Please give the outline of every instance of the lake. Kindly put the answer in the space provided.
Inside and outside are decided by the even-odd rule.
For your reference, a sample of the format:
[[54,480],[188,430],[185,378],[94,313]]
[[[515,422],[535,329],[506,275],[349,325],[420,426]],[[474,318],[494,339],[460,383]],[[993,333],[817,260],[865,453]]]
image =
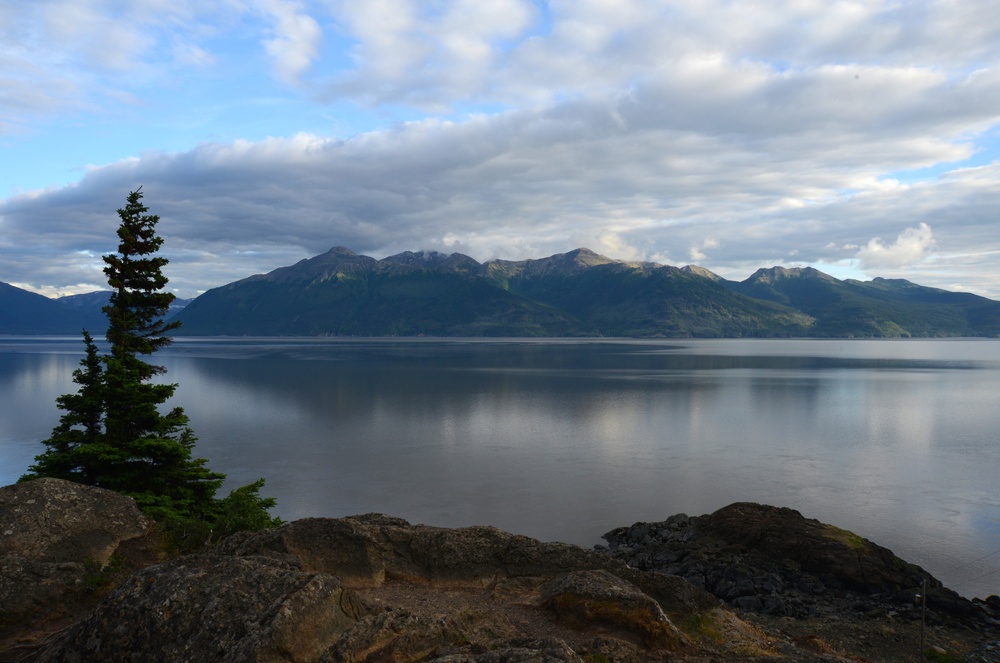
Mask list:
[[[446,526],[488,524],[544,540],[593,545],[613,527],[663,519],[678,512],[699,516],[739,500],[793,507],[803,514],[856,532],[922,566],[964,596],[1000,594],[1000,341],[981,339],[887,340],[686,340],[182,339],[154,357],[179,386],[173,404],[184,406],[199,440],[196,453],[230,477],[228,488],[266,477],[265,494],[278,497],[277,515],[287,519],[383,512],[418,523]],[[79,338],[0,337],[0,486],[12,483],[29,465],[59,417],[55,396],[75,390],[70,377],[84,351]]]

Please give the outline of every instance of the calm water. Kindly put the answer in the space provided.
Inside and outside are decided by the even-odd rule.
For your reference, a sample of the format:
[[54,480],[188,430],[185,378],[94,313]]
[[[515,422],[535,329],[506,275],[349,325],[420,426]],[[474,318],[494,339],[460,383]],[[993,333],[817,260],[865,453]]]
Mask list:
[[[794,507],[806,515],[856,531],[923,567],[968,597],[1000,593],[1000,441],[1000,340],[816,341],[448,341],[183,339],[156,357],[179,387],[175,401],[186,409],[199,440],[197,452],[238,485],[266,476],[266,493],[278,497],[281,517],[334,516],[380,511],[418,522],[446,526],[489,524],[538,538],[592,545],[609,529],[641,520],[661,520],[679,511],[698,516],[738,500]],[[54,397],[75,389],[70,377],[83,353],[80,339],[0,338],[0,485],[11,483],[25,470],[58,419]]]

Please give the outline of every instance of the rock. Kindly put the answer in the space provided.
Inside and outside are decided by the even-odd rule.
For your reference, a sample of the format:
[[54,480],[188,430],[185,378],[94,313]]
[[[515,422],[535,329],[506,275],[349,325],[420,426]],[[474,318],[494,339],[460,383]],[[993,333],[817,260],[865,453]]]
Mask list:
[[[851,588],[853,570],[841,550],[855,551],[868,586],[895,587],[892,564],[870,573],[863,539],[773,507],[734,505],[740,508],[695,518],[680,516],[609,532],[607,552],[541,542],[486,526],[450,529],[425,526],[378,514],[336,519],[305,519],[263,532],[238,534],[203,552],[139,569],[72,626],[67,620],[29,638],[0,641],[0,661],[223,661],[358,663],[392,661],[403,663],[637,662],[648,660],[770,660],[778,656],[789,662],[862,660],[903,661],[910,657],[920,612],[910,603],[892,605]],[[995,623],[1000,599],[972,602],[978,621],[962,631],[929,615],[933,645],[992,656],[1000,639]],[[57,570],[73,575],[81,563],[67,559],[63,524],[36,513],[46,529],[2,550],[25,563],[23,550],[35,551]],[[764,612],[817,616],[801,620],[744,615],[725,609],[717,598],[682,578],[657,571],[676,568],[742,606]],[[109,504],[80,508],[99,513],[119,497],[102,491],[96,495]],[[153,539],[123,540],[118,551],[128,551]],[[631,569],[624,561],[640,560],[652,570]],[[33,489],[59,492],[70,487],[42,484]],[[789,528],[789,541],[779,541],[778,526]],[[89,546],[99,557],[112,544]],[[903,562],[902,577],[914,570]]]
[[585,661],[613,661],[617,663],[639,663],[647,658],[636,645],[616,638],[599,637],[594,640],[581,652]]
[[638,635],[647,647],[674,647],[682,641],[683,637],[670,621],[657,602],[630,583],[604,570],[587,570],[564,574],[544,584],[540,589],[542,605],[562,619],[583,628],[592,628],[596,625],[613,626]]
[[0,555],[15,554],[43,561],[80,561],[89,557],[105,564],[121,541],[141,536],[148,531],[149,522],[137,508],[133,499],[107,490],[52,478],[41,478],[0,488]]
[[[46,648],[38,661],[185,661],[200,657],[221,661],[320,661],[354,663],[370,660],[419,661],[441,654],[486,661],[580,660],[567,643],[547,640],[541,644],[491,642],[491,650],[475,652],[470,644],[449,655],[446,650],[490,630],[487,620],[493,607],[508,600],[530,605],[542,585],[551,588],[549,598],[558,614],[569,615],[573,601],[599,607],[587,616],[577,610],[575,618],[631,633],[658,649],[681,640],[664,611],[717,605],[717,600],[680,579],[644,573],[600,553],[565,544],[544,543],[489,527],[441,528],[417,525],[379,514],[336,519],[305,519],[262,532],[232,536],[207,552],[147,568],[116,589],[92,613]],[[389,583],[428,591],[474,592],[488,609],[458,614],[410,611],[396,606],[366,602],[358,597]]]
[[417,615],[405,610],[392,609],[363,618],[338,640],[335,647],[323,655],[320,663],[358,663],[376,658],[401,663],[410,663],[425,659],[439,648],[459,637],[459,631],[451,626],[446,619]]
[[90,616],[66,632],[39,655],[36,661],[76,663],[104,660],[144,662],[210,660],[224,662],[317,661],[364,613],[364,609],[336,577],[325,574],[303,572],[271,558],[194,555],[150,567],[130,578],[104,600]]
[[356,585],[371,586],[381,584],[385,578],[386,543],[382,531],[410,527],[406,521],[376,514],[371,516],[336,519],[324,518],[310,518],[298,520],[280,527],[251,534],[247,533],[223,541],[217,549],[217,553],[244,556],[258,555],[284,560],[308,571],[336,574],[342,581]]
[[584,659],[579,656],[565,641],[554,639],[518,640],[493,650],[476,654],[468,654],[452,655],[433,659],[428,663],[584,663]]
[[346,585],[376,587],[389,577],[444,586],[495,587],[528,591],[557,575],[576,570],[604,569],[636,585],[662,603],[666,611],[707,609],[717,603],[710,595],[691,586],[681,579],[641,573],[599,552],[561,543],[546,543],[490,527],[478,526],[453,529],[410,524],[403,520],[378,513],[337,519],[304,519],[252,535],[234,537],[220,544],[218,552],[242,556],[261,555],[283,560],[304,570],[337,575]]
[[732,605],[763,614],[801,616],[819,614],[830,605],[829,591],[867,597],[874,596],[900,603],[910,602],[925,578],[928,582],[928,605],[957,614],[972,615],[975,606],[943,586],[920,567],[901,560],[889,550],[845,530],[807,518],[792,509],[749,503],[735,503],[706,516],[692,517],[680,514],[659,523],[639,523],[610,531],[603,537],[608,541],[607,554],[640,569],[679,575]]
[[37,611],[75,585],[89,569],[106,566],[121,543],[145,535],[150,525],[131,498],[103,489],[51,478],[42,478],[0,488],[0,586],[0,623],[10,622]]

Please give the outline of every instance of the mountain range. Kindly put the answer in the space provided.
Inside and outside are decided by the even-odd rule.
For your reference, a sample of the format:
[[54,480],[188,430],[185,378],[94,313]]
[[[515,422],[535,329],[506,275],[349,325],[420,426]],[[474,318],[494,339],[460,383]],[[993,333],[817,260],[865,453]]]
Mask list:
[[[265,274],[255,275],[205,292],[173,315],[184,323],[177,335],[286,336],[465,336],[744,337],[883,337],[1000,336],[1000,302],[970,294],[925,287],[902,279],[840,280],[812,268],[762,268],[742,282],[730,281],[700,267],[613,260],[583,248],[545,258],[518,261],[494,260],[482,263],[459,253],[405,252],[378,260],[337,246],[326,253]],[[104,330],[99,307],[106,302],[107,292],[52,300],[0,283],[0,333],[78,333],[82,327]]]
[[[108,325],[107,319],[102,309],[109,301],[110,291],[97,291],[53,299],[0,282],[0,334],[21,335],[35,335],[50,334],[54,335],[79,334],[85,328],[96,338],[102,337]],[[177,299],[171,307],[174,313],[182,309],[190,300]]]

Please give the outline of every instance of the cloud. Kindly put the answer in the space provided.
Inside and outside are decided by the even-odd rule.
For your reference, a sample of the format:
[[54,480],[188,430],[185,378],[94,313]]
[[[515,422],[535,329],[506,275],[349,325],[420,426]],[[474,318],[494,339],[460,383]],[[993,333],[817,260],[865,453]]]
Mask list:
[[[113,248],[114,212],[127,192],[142,183],[149,206],[161,216],[174,285],[190,293],[296,261],[339,244],[377,256],[417,248],[464,252],[478,259],[537,257],[584,246],[624,259],[690,258],[725,276],[742,279],[756,269],[794,259],[800,264],[861,260],[866,269],[1000,295],[994,210],[1000,208],[1000,166],[984,153],[1000,121],[1000,25],[987,3],[803,2],[782,5],[715,1],[442,1],[233,0],[224,3],[142,0],[116,12],[101,0],[53,0],[31,3],[0,2],[0,126],[27,134],[43,115],[149,101],[169,81],[181,81],[197,95],[239,74],[235,89],[258,91],[274,73],[284,83],[262,91],[269,112],[286,104],[308,115],[331,116],[340,132],[283,133],[274,127],[299,126],[301,118],[257,117],[252,139],[221,140],[242,133],[215,125],[202,134],[125,148],[69,186],[0,200],[0,279],[45,288],[94,280],[83,251],[98,255]],[[249,113],[239,94],[185,110],[192,117],[208,116],[225,103]],[[65,6],[86,30],[48,17]],[[904,174],[930,168],[944,174],[913,183]],[[135,132],[158,138],[169,118]],[[946,256],[957,268],[944,273],[938,261]],[[93,29],[117,38],[103,45]],[[977,158],[977,169],[953,165]],[[359,108],[372,110],[353,125]]]
[[691,260],[696,262],[700,262],[706,260],[708,256],[704,251],[706,249],[713,249],[719,247],[719,242],[713,238],[705,238],[697,245],[691,246],[688,253]]
[[266,51],[274,59],[276,71],[280,79],[288,83],[295,83],[310,67],[318,55],[323,37],[323,32],[316,20],[304,12],[300,3],[283,0],[259,0],[260,10],[274,19],[273,36],[263,40]]
[[497,0],[490,2],[463,0],[429,3],[410,0],[373,0],[361,3],[347,0],[335,3],[335,19],[349,31],[353,41],[351,55],[353,67],[336,73],[325,92],[329,98],[349,97],[370,105],[402,103],[428,109],[441,109],[472,98],[496,99],[497,75],[503,76],[505,44],[522,36],[538,17],[535,4],[527,0]]
[[899,234],[895,242],[887,245],[879,236],[874,238],[858,251],[857,256],[864,268],[869,270],[885,267],[899,268],[915,264],[925,260],[933,248],[935,243],[930,226],[925,223],[921,223],[916,227],[908,228]]
[[[0,203],[0,256],[7,267],[6,279],[42,286],[78,282],[86,264],[71,256],[58,265],[46,257],[83,251],[99,254],[112,250],[116,210],[127,191],[142,183],[149,207],[160,216],[173,285],[189,293],[291,263],[339,244],[376,256],[414,249],[461,251],[478,259],[539,257],[585,245],[622,259],[664,258],[677,246],[693,247],[691,258],[724,275],[743,278],[760,266],[779,264],[796,250],[798,261],[851,258],[872,235],[888,236],[901,218],[936,218],[949,237],[941,248],[953,252],[973,246],[982,251],[999,248],[992,221],[998,198],[995,168],[960,171],[936,184],[902,189],[873,188],[865,194],[837,195],[844,182],[840,168],[814,164],[806,177],[798,150],[758,153],[719,140],[637,124],[626,129],[610,121],[605,105],[576,102],[540,112],[524,111],[472,118],[460,123],[429,120],[340,140],[305,134],[256,142],[207,143],[185,153],[154,152],[88,171],[78,185],[14,197]],[[931,231],[918,225],[890,245],[875,239],[862,251],[866,264],[900,267],[903,257],[925,256]],[[791,196],[818,201],[800,208],[769,204]]]

